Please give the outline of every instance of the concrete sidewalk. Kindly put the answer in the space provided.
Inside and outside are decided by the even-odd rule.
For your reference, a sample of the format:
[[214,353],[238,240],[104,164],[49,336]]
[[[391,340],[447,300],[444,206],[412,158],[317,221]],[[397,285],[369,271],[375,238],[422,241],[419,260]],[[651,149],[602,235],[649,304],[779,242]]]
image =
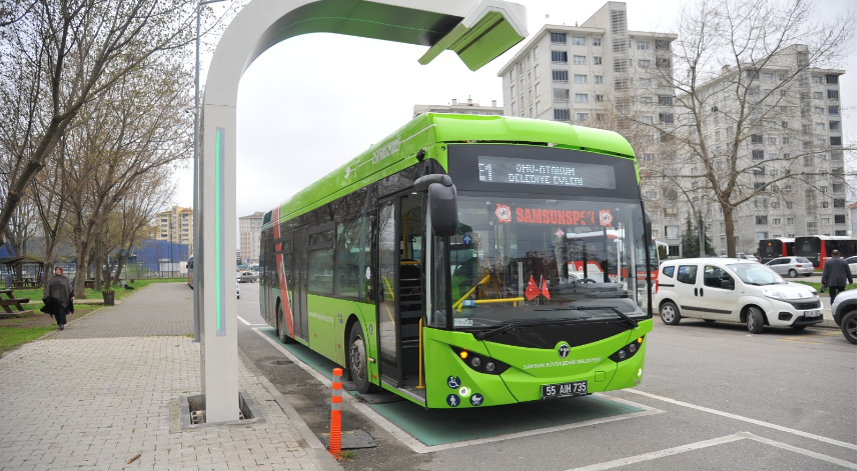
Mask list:
[[[257,377],[239,360],[239,389],[248,392],[264,419],[247,425],[209,425],[182,431],[170,409],[180,397],[197,394],[200,388],[200,344],[192,342],[192,293],[185,284],[152,284],[129,297],[120,305],[101,309],[68,324],[64,331],[55,331],[0,358],[0,470],[99,469],[230,470],[234,469],[323,470],[339,467],[330,456],[307,444],[305,423],[281,407],[283,398],[264,377]],[[140,457],[130,464],[126,462],[139,453]]]

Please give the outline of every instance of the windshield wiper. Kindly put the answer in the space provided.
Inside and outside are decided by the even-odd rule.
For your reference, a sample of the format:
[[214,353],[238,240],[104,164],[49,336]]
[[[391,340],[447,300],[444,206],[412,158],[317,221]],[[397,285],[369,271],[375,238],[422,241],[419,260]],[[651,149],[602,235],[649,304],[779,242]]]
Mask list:
[[638,326],[638,322],[631,318],[615,307],[609,306],[570,306],[568,307],[561,307],[546,309],[536,309],[536,311],[543,311],[548,310],[552,311],[563,310],[571,310],[586,311],[605,310],[612,311],[623,319],[627,323],[635,328]]
[[[557,325],[575,322],[582,319],[580,318],[572,319],[559,319],[541,318],[523,321],[507,322],[502,323],[501,325],[490,330],[474,333],[474,337],[478,340],[483,340],[489,337],[517,327],[530,327],[550,325]],[[590,319],[589,317],[583,319]]]

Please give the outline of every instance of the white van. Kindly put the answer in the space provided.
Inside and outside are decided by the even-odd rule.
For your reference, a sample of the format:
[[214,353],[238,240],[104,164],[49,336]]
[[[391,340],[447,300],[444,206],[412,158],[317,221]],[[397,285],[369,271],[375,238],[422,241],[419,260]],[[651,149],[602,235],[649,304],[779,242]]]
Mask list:
[[776,327],[791,327],[797,329],[822,322],[822,306],[816,290],[809,286],[784,281],[779,275],[760,263],[738,259],[697,258],[691,259],[668,260],[661,267],[654,300],[663,322],[668,325],[677,325],[682,317],[703,319],[709,322],[722,320],[746,323],[749,331],[755,334],[761,333],[765,325]]

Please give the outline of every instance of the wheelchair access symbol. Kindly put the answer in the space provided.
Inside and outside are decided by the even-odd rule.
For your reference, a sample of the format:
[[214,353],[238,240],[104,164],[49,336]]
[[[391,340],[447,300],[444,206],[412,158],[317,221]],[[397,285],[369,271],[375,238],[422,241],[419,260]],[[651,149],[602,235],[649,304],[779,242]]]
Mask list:
[[447,380],[447,384],[449,388],[453,389],[457,389],[461,386],[461,381],[459,377],[455,376],[449,376]]

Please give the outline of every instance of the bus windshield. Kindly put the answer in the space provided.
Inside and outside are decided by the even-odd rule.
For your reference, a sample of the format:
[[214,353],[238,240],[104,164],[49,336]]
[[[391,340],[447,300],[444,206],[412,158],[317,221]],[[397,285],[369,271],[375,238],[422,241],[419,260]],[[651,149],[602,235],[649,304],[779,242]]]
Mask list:
[[626,316],[646,316],[646,253],[650,245],[645,238],[641,205],[589,198],[585,200],[458,196],[459,233],[450,239],[449,274],[454,330],[469,330],[520,322],[569,322],[593,319],[620,319]]

